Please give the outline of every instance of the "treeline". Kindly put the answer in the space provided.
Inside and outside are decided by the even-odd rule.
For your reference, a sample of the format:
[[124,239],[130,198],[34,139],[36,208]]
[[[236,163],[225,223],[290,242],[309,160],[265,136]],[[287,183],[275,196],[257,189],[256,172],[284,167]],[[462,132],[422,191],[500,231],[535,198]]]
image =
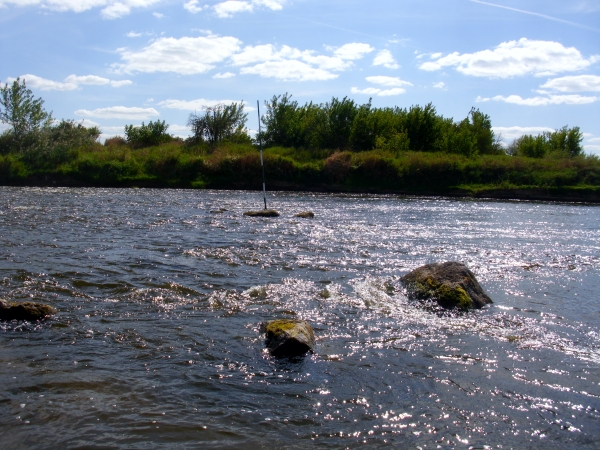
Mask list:
[[473,107],[466,118],[458,122],[438,114],[431,102],[424,107],[414,105],[407,109],[398,107],[374,108],[370,102],[360,105],[345,97],[341,100],[334,98],[326,104],[309,103],[300,105],[287,94],[276,96],[266,103],[267,113],[262,119],[265,129],[261,136],[267,146],[276,146],[313,149],[329,149],[359,151],[381,149],[397,153],[407,151],[452,153],[472,157],[479,155],[501,155],[522,156],[535,158],[548,157],[575,157],[583,154],[582,142],[583,136],[578,126],[570,129],[566,126],[554,132],[545,132],[537,136],[525,135],[515,140],[505,149],[501,143],[501,137],[494,134],[490,117]]
[[[546,132],[536,136],[526,135],[514,140],[506,149],[501,143],[501,137],[494,134],[490,117],[474,107],[463,120],[457,121],[439,115],[431,103],[424,106],[374,108],[370,102],[360,105],[346,97],[322,104],[308,103],[301,105],[286,93],[265,102],[266,113],[261,120],[264,130],[252,139],[246,126],[248,114],[244,113],[244,102],[206,107],[201,114],[191,113],[187,121],[192,135],[184,143],[189,146],[204,146],[210,150],[225,142],[257,145],[258,139],[267,147],[285,147],[319,152],[322,156],[335,151],[363,152],[376,149],[390,152],[396,155],[408,151],[456,154],[471,158],[483,155],[509,155],[535,158],[550,157],[576,157],[584,154],[581,144],[583,136],[578,127],[564,127],[553,132]],[[32,164],[59,164],[72,158],[76,150],[91,148],[102,132],[96,127],[87,128],[70,120],[54,121],[52,114],[44,111],[42,98],[36,99],[23,81],[17,80],[0,88],[0,121],[11,126],[0,137],[0,153],[19,153]],[[181,140],[169,134],[167,122],[159,120],[138,126],[128,125],[124,127],[125,138],[110,139],[109,144],[122,143],[136,149]]]
[[359,151],[378,149],[391,151],[396,153],[409,150],[415,151],[438,152],[461,154],[469,157],[488,154],[503,154],[504,150],[493,131],[489,116],[476,109],[472,109],[464,120],[457,122],[437,114],[435,107],[430,103],[423,107],[415,105],[407,109],[398,107],[374,108],[370,102],[360,105],[345,97],[341,100],[335,98],[324,104],[309,103],[301,105],[291,99],[289,93],[281,96],[274,96],[270,101],[266,102],[267,112],[262,121],[265,127],[262,137],[267,146],[276,146],[315,149],[329,149]]

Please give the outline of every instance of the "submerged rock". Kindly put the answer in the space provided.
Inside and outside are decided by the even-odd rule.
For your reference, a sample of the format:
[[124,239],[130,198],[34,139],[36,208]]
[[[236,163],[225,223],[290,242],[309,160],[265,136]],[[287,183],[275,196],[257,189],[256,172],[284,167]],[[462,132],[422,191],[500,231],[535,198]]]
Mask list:
[[262,209],[264,210],[250,211],[244,212],[245,217],[246,216],[257,217],[277,217],[280,215],[277,211],[270,209]]
[[295,214],[295,217],[304,218],[314,218],[314,213],[311,211],[305,211]]
[[314,351],[315,339],[312,328],[308,322],[301,320],[281,319],[267,322],[264,326],[266,337],[266,344],[272,355],[279,357],[292,356],[297,356]]
[[464,264],[457,262],[447,262],[428,264],[420,267],[405,275],[401,280],[408,292],[409,298],[424,299],[433,299],[441,306],[445,308],[458,308],[464,310],[475,308],[481,308],[492,301],[479,284],[474,275]]
[[53,315],[57,312],[56,309],[48,305],[42,303],[26,302],[8,302],[0,299],[0,320],[10,321],[11,320],[21,320],[34,321],[43,320]]

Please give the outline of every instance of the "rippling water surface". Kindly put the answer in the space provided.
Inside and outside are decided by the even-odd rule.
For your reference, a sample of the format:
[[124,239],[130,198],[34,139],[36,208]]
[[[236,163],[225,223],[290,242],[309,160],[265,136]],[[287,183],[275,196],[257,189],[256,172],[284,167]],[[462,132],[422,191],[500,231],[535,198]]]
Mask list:
[[[0,439],[3,448],[146,448],[319,447],[524,448],[598,448],[600,440],[600,254],[600,207],[562,204],[282,193],[270,194],[269,204],[283,214],[277,219],[246,218],[242,212],[262,207],[261,194],[245,192],[117,189],[45,189],[0,187],[0,299],[44,301],[60,312],[45,324],[0,323]],[[421,264],[449,260],[468,264],[495,303],[491,307],[464,315],[439,314],[419,307],[406,299],[398,278]],[[316,353],[296,360],[276,360],[265,352],[260,322],[279,317],[303,318],[313,323],[317,339]],[[315,219],[294,219],[294,213],[312,209]]]

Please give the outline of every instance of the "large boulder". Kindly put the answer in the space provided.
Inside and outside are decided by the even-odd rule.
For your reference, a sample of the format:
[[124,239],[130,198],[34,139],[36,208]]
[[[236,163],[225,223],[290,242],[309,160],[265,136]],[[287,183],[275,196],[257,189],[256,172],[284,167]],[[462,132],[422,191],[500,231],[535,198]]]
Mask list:
[[309,323],[302,320],[280,319],[267,322],[263,325],[266,335],[266,345],[273,356],[282,357],[289,357],[302,355],[308,352],[314,352],[315,340],[314,333]]
[[262,209],[264,210],[248,211],[243,213],[243,215],[253,217],[277,217],[280,215],[276,210],[268,209]]
[[57,312],[52,306],[41,303],[27,302],[8,302],[4,300],[0,300],[0,320],[10,321],[11,320],[19,320],[36,321],[45,319],[53,315]]
[[464,264],[457,262],[445,262],[424,265],[405,275],[401,280],[407,290],[409,298],[414,298],[424,300],[435,300],[441,306],[445,308],[457,308],[463,310],[475,308],[481,308],[485,305],[492,303],[490,297],[485,293],[473,274]]

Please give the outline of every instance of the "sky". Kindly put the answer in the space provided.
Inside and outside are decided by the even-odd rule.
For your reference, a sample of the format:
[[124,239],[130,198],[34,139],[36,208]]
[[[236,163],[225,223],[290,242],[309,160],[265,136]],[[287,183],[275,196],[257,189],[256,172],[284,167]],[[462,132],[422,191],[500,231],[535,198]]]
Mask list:
[[326,103],[333,97],[347,97],[362,105],[370,100],[375,107],[425,105],[431,101],[440,115],[462,121],[474,106],[490,116],[494,130],[507,144],[521,135],[577,126],[583,131],[585,153],[600,155],[600,0],[370,0],[0,0],[0,79],[3,85],[21,77],[56,119],[71,119],[101,128],[103,138],[124,134],[124,125],[159,120],[167,122],[171,134],[185,137],[191,133],[186,124],[190,114],[219,103],[244,102],[250,131],[258,128],[257,100],[265,113],[264,101],[289,92],[298,103]]

